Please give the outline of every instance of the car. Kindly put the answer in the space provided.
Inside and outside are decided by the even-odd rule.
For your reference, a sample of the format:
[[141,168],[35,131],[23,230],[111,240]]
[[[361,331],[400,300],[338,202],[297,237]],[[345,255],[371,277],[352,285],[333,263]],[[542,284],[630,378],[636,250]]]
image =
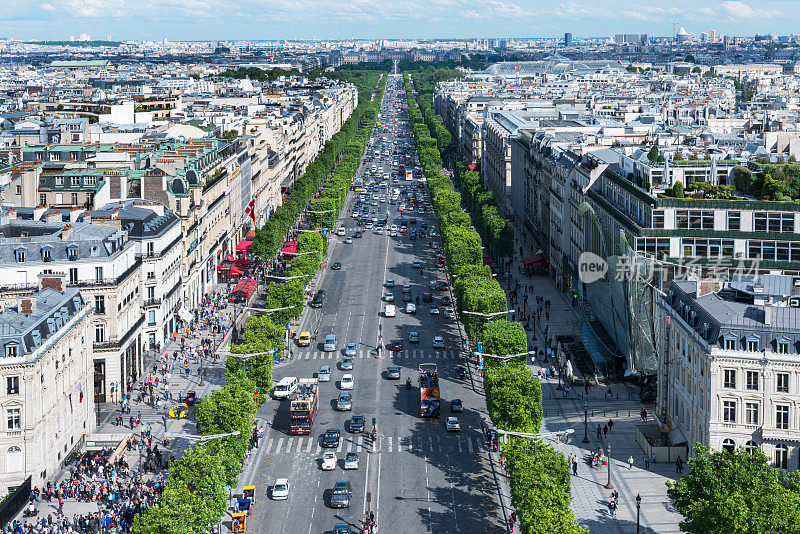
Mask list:
[[339,522],[334,525],[333,530],[333,534],[352,534],[348,523],[343,522]]
[[349,481],[337,481],[332,491],[330,502],[332,508],[348,508],[350,505],[350,498],[352,491]]
[[429,287],[430,291],[432,291],[436,290],[437,284],[438,283],[434,280],[430,280],[432,281],[429,281]]
[[397,237],[397,231],[392,230],[389,234],[389,237]]
[[422,301],[427,303],[432,302],[432,294],[429,292],[424,292],[422,297]]
[[348,391],[343,391],[338,395],[336,406],[338,411],[347,411],[352,410],[352,394]]
[[436,348],[443,348],[445,347],[444,340],[443,336],[434,336],[433,341],[433,347]]
[[365,417],[362,415],[353,415],[349,422],[349,431],[352,433],[362,433],[365,428]]
[[466,379],[467,377],[467,372],[465,367],[460,365],[456,367],[455,374],[457,379]]
[[410,284],[404,284],[402,287],[402,292],[405,293],[409,293],[411,292],[411,288]]
[[339,262],[335,262],[331,265],[331,269],[334,270],[340,270],[341,268],[341,263]]
[[326,365],[321,367],[318,373],[318,382],[329,382],[331,379],[331,367]]
[[348,373],[342,375],[340,382],[340,388],[343,390],[352,390],[354,385],[354,378],[352,374]]
[[318,291],[314,296],[310,304],[310,307],[315,308],[319,308],[323,307],[325,294],[324,291]]
[[188,406],[192,406],[199,403],[196,394],[197,393],[193,390],[188,390],[186,395],[183,400],[184,400],[184,403]]
[[447,290],[449,287],[448,283],[447,282],[443,280],[439,280],[437,284],[437,286],[438,290],[443,291]]
[[284,500],[288,499],[289,493],[289,483],[288,479],[284,478],[276,479],[272,489],[272,496],[273,500]]
[[396,307],[393,305],[387,305],[384,310],[384,316],[387,317],[395,317],[396,313]]
[[353,237],[358,238],[362,238],[363,236],[363,231],[359,230],[354,233]]
[[337,462],[337,457],[335,451],[325,451],[323,455],[321,466],[322,470],[328,471],[331,470],[335,470]]
[[460,421],[457,417],[451,416],[446,419],[446,431],[461,431],[460,425]]
[[449,318],[453,318],[455,314],[453,308],[449,307],[445,307],[443,312],[445,317]]
[[391,224],[390,230],[393,231],[397,231],[397,225],[393,224],[392,226]]
[[416,305],[413,303],[409,302],[406,306],[406,313],[409,314],[416,314],[416,309],[417,311]]
[[390,340],[390,350],[395,351],[399,351],[403,349],[403,344],[401,339],[397,338]]
[[461,400],[456,398],[451,400],[450,405],[450,411],[454,413],[462,412],[463,410],[463,404]]
[[[409,239],[412,240],[416,240],[417,236],[415,231],[411,231],[409,234]],[[420,268],[421,266],[419,262],[415,262],[413,263],[418,264],[413,268]]]
[[327,429],[322,437],[322,447],[327,448],[336,448],[339,446],[340,438],[340,433],[339,429],[332,428],[334,429]]
[[310,346],[311,336],[310,332],[306,331],[303,331],[299,333],[297,344],[301,347],[305,347]]
[[420,341],[420,336],[418,332],[414,331],[411,331],[409,335],[409,343],[419,343]]
[[415,217],[411,217],[409,221],[411,225],[415,225],[417,223],[417,219]]
[[323,351],[328,352],[332,352],[336,350],[336,337],[334,334],[330,334],[325,337],[323,347]]
[[348,343],[345,349],[344,354],[346,356],[351,357],[355,357],[356,355],[356,344],[354,343]]
[[392,279],[387,279],[385,283],[385,287],[390,288],[396,287],[395,286],[395,281]]
[[435,306],[431,306],[429,312],[430,310],[430,315],[437,315],[441,312],[440,311],[438,307],[434,305]]
[[354,452],[350,452],[346,454],[344,462],[344,469],[351,470],[358,469],[359,465],[359,461],[358,454]]
[[451,300],[449,296],[447,295],[445,295],[441,297],[441,301],[443,306],[450,306],[451,302]]
[[383,300],[386,302],[393,302],[394,300],[394,296],[392,292],[384,292],[383,296]]
[[353,238],[351,237],[347,237],[344,241],[345,244],[353,244]]
[[354,366],[354,359],[350,357],[344,357],[341,362],[340,366],[342,370],[352,370]]

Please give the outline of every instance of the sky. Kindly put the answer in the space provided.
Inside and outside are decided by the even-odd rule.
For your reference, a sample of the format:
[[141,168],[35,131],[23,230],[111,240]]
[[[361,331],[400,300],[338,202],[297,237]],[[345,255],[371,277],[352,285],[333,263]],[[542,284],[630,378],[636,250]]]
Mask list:
[[757,33],[789,34],[800,30],[800,0],[717,1],[677,0],[671,2],[644,0],[278,0],[0,0],[0,38],[65,40],[83,33],[102,40],[108,35],[116,40],[237,40],[386,38],[554,37],[570,31],[576,37],[610,37],[617,33],[645,33],[657,36],[672,35],[675,22],[692,34],[714,30],[719,34],[747,36]]

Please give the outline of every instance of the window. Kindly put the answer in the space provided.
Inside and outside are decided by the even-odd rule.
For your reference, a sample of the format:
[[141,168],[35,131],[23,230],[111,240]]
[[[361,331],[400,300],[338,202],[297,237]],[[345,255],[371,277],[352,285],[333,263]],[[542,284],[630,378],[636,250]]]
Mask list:
[[788,354],[789,352],[789,347],[790,343],[788,339],[784,338],[781,338],[777,340],[777,352],[780,354]]
[[71,186],[74,187],[79,187],[80,185],[80,177],[78,176],[75,176],[71,177]]
[[147,255],[151,256],[152,255],[154,254],[154,243],[152,242],[148,242],[146,245],[146,249]]
[[751,390],[759,390],[759,371],[746,371],[746,389]]
[[794,215],[790,213],[779,213],[757,212],[754,215],[754,231],[782,232],[794,232]]
[[69,268],[69,283],[73,284],[78,282],[78,269],[76,268]]
[[147,300],[154,300],[155,298],[155,288],[153,287],[147,287]]
[[726,336],[724,339],[724,346],[726,350],[736,350],[736,340],[734,337],[730,336]]
[[47,204],[47,195],[44,193],[40,193],[40,195],[39,204],[42,206],[46,206]]
[[749,425],[759,425],[759,403],[746,402],[746,408],[745,412],[746,418],[745,422]]
[[79,202],[78,193],[71,193],[71,205],[76,206],[80,203]]
[[57,176],[55,179],[55,185],[60,187],[64,185],[64,177],[62,176]]
[[722,446],[723,450],[729,452],[733,453],[735,451],[736,445],[734,441],[729,438],[724,440]]
[[751,352],[758,352],[759,350],[759,341],[760,341],[758,337],[748,337],[747,340],[747,350]]
[[7,395],[19,395],[19,376],[11,376],[6,378],[7,386]]
[[725,369],[723,376],[723,388],[736,389],[736,370]]
[[42,257],[43,261],[48,262],[52,261],[52,249],[49,247],[43,247],[41,253],[42,251]]
[[24,263],[26,258],[26,250],[23,248],[19,248],[15,250],[15,258],[18,263]]
[[784,470],[788,469],[788,446],[782,443],[775,446],[775,467]]
[[22,190],[21,185],[16,185],[16,195],[20,196],[22,194]]
[[96,281],[102,281],[103,279],[103,267],[101,266],[97,266],[99,267],[95,267],[95,277]]
[[723,401],[723,422],[734,423],[736,422],[736,401]]
[[755,441],[751,440],[745,444],[744,448],[748,453],[753,454],[756,450],[760,449],[758,445]]
[[94,297],[95,299],[95,312],[99,314],[105,314],[105,296],[103,295],[99,295]]
[[15,342],[10,344],[6,345],[6,357],[16,357],[18,354],[18,346]]
[[664,228],[665,220],[664,211],[658,210],[653,212],[653,228]]
[[789,392],[789,373],[776,373],[776,392],[785,393]]
[[104,324],[96,324],[95,327],[95,342],[97,343],[101,343],[105,342],[105,328]]
[[728,230],[740,230],[740,225],[741,215],[739,211],[732,211],[727,213],[727,218]]
[[156,323],[155,310],[149,310],[148,313],[148,319],[149,325],[155,325]]
[[6,410],[7,418],[7,431],[21,430],[21,408],[9,408]]
[[775,425],[777,429],[789,429],[789,405],[776,405],[776,414]]

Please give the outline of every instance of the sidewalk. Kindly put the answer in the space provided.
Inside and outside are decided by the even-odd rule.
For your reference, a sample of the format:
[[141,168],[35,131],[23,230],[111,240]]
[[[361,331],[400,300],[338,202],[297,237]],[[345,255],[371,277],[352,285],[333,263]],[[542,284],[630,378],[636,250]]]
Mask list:
[[[682,516],[674,510],[667,496],[665,482],[678,478],[673,464],[652,464],[645,470],[644,452],[636,441],[636,426],[640,421],[641,405],[636,387],[631,384],[619,383],[592,387],[587,395],[582,387],[574,387],[567,398],[557,389],[559,381],[555,378],[541,380],[544,416],[540,432],[559,432],[568,429],[574,430],[567,443],[553,442],[553,446],[567,457],[574,456],[578,459],[578,475],[571,478],[572,509],[579,524],[594,534],[624,534],[636,532],[637,517],[636,496],[641,495],[640,532],[644,534],[678,533]],[[510,269],[513,289],[517,280],[522,285],[518,293],[521,308],[525,284],[531,287],[526,308],[527,313],[536,306],[534,297],[538,295],[551,302],[550,317],[547,321],[543,307],[542,321],[536,321],[536,331],[528,333],[529,351],[538,346],[540,353],[544,350],[544,327],[549,326],[549,338],[554,341],[558,335],[572,335],[582,320],[578,310],[572,307],[568,295],[558,290],[550,276],[526,276],[518,270],[522,258],[540,249],[533,240],[520,239],[520,233],[516,231],[517,239],[515,249],[517,256]],[[608,476],[607,466],[592,468],[587,458],[588,452],[611,446],[611,481],[620,495],[616,518],[610,518],[606,504],[613,489],[604,489]],[[606,425],[610,419],[614,422],[613,431],[600,440],[597,436],[597,427]],[[555,361],[551,357],[547,363],[540,359],[528,365],[535,374]],[[584,401],[588,404],[588,433],[584,428]],[[497,279],[507,292],[510,284],[504,279]],[[627,459],[632,456],[634,460],[633,469],[629,469]],[[611,400],[604,397],[609,387],[613,391]],[[590,443],[581,443],[587,432]],[[519,246],[523,246],[523,255],[519,255]],[[509,300],[509,310],[516,307]]]

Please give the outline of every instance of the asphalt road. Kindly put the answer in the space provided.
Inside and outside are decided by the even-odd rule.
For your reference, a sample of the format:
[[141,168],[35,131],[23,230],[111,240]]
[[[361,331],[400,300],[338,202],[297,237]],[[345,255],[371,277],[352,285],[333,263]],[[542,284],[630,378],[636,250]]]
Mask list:
[[[444,269],[436,269],[432,238],[412,240],[401,234],[395,239],[366,229],[363,236],[346,245],[344,237],[331,237],[328,265],[315,286],[328,292],[322,309],[306,308],[299,330],[317,332],[310,348],[293,347],[294,358],[276,369],[275,380],[286,376],[315,377],[321,365],[332,366],[332,381],[319,384],[320,406],[311,436],[293,436],[289,434],[287,401],[268,400],[257,416],[265,421],[265,435],[254,458],[246,466],[241,481],[257,485],[256,498],[248,524],[248,532],[279,533],[330,533],[336,521],[349,522],[352,532],[361,532],[361,521],[368,506],[375,514],[379,532],[455,532],[470,533],[505,532],[496,520],[497,489],[485,463],[485,446],[480,430],[481,413],[486,411],[481,391],[475,389],[471,372],[467,380],[455,379],[455,367],[462,363],[461,344],[455,319],[429,314],[430,304],[420,302],[416,315],[406,315],[400,287],[409,283],[413,298],[421,297],[431,280],[446,280]],[[440,418],[422,419],[419,414],[419,395],[416,383],[419,363],[435,362],[439,369],[442,410]],[[335,408],[345,344],[357,343],[354,371],[353,411],[339,412]],[[339,428],[343,436],[337,454],[339,463],[334,471],[321,471],[320,437],[327,428]],[[391,76],[381,109],[407,118],[402,76]],[[353,490],[350,508],[334,510],[328,506],[330,490],[337,480],[349,480]],[[374,444],[367,434],[351,434],[345,422],[354,414],[365,415],[367,433],[375,417],[378,435]],[[462,398],[461,432],[445,432],[445,422],[452,398]],[[271,486],[276,478],[288,478],[291,485],[288,500],[271,501]],[[391,187],[402,187],[407,181],[393,182],[398,170],[390,165],[392,157],[381,156],[378,160],[362,163],[361,173],[373,165],[383,164],[382,172],[393,172]],[[376,217],[388,216],[390,225],[400,226],[401,216],[397,205],[378,202]],[[357,224],[350,214],[358,193],[351,192],[341,220],[351,237]],[[397,317],[383,317],[383,292],[394,292]],[[397,129],[392,118],[378,120],[391,123],[391,134],[376,126],[373,136],[395,143]],[[424,222],[436,228],[426,191],[424,214],[415,214],[417,228]],[[393,338],[402,338],[404,351],[375,350],[380,336],[385,345]],[[346,471],[341,468],[346,452],[358,452],[359,469]],[[322,352],[322,340],[329,333],[337,335],[337,352]],[[389,364],[401,367],[402,380],[388,380],[384,373]],[[433,335],[445,336],[445,349],[433,349]],[[450,292],[433,290],[434,302],[442,309],[441,297]],[[420,343],[408,343],[411,331],[419,332]],[[393,279],[397,287],[385,289],[385,280]],[[341,262],[341,271],[328,268],[334,262]],[[406,389],[405,377],[411,377],[413,388]],[[422,262],[422,270],[411,267],[414,260]]]

